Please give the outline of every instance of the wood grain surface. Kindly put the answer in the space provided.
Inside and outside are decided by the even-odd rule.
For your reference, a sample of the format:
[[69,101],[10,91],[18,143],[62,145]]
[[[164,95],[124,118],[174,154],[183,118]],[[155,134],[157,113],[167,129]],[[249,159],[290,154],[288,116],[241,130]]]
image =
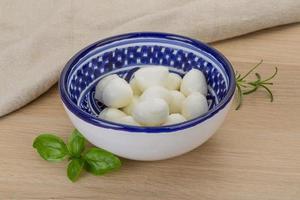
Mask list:
[[275,101],[270,104],[265,93],[261,92],[246,97],[243,107],[239,111],[231,110],[224,124],[210,140],[192,152],[176,158],[157,162],[142,162],[123,160],[123,166],[120,171],[99,177],[84,173],[77,183],[71,183],[66,176],[66,168],[67,162],[52,164],[41,159],[32,147],[32,142],[37,135],[42,132],[53,132],[65,138],[73,128],[64,111],[60,102],[56,85],[48,92],[27,106],[7,116],[0,119],[0,199],[124,199],[137,200],[163,199],[167,200],[180,199],[222,199],[229,200],[240,199],[245,200],[260,199],[296,200],[300,199],[300,24],[295,24],[262,31],[237,38],[220,42],[213,45],[227,56],[238,71],[244,72],[260,60],[264,58],[264,63],[259,71],[266,76],[272,73],[275,65],[279,68],[279,75],[274,79],[275,84],[272,88],[274,92]]

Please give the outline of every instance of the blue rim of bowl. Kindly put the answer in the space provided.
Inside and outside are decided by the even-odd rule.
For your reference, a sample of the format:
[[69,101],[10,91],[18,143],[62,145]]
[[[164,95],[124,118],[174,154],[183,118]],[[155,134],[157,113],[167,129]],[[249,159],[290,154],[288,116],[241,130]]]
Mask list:
[[[160,133],[173,132],[192,127],[212,117],[225,107],[229,103],[233,96],[235,91],[236,84],[234,71],[229,61],[219,51],[212,47],[200,41],[183,36],[174,34],[157,32],[134,32],[115,36],[104,39],[91,44],[83,49],[77,53],[68,61],[63,70],[60,77],[59,84],[59,90],[61,98],[65,106],[75,115],[86,122],[100,127],[124,131],[128,132],[153,133]],[[151,37],[162,38],[184,42],[192,45],[210,54],[218,60],[224,67],[229,79],[229,88],[227,93],[223,99],[213,108],[203,115],[191,120],[181,123],[167,126],[149,127],[134,126],[121,124],[112,122],[105,120],[100,119],[94,116],[83,111],[72,101],[67,93],[67,89],[66,86],[68,74],[69,74],[73,65],[79,61],[81,57],[91,50],[100,46],[116,41],[126,39],[138,38],[141,37]]]

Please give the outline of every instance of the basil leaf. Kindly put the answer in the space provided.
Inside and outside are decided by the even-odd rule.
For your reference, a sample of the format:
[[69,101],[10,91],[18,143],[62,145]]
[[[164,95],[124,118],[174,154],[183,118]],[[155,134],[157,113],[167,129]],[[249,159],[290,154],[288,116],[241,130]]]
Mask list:
[[91,148],[85,153],[84,158],[86,162],[85,169],[86,167],[86,170],[95,175],[101,175],[111,171],[119,169],[121,166],[121,162],[118,157],[117,157],[111,153],[106,151],[102,149],[96,148]]
[[80,175],[84,165],[84,160],[82,159],[73,159],[68,165],[67,171],[67,175],[69,179],[73,182],[75,182],[78,178]]
[[85,146],[85,139],[77,129],[74,129],[74,130],[70,136],[68,140],[68,144],[67,145],[70,155],[73,157],[79,158],[81,154],[84,150]]
[[35,139],[33,143],[33,147],[37,149],[37,151],[43,159],[44,159],[51,162],[57,162],[62,160],[68,155],[68,151],[66,146],[63,140],[60,138],[54,135],[50,134],[41,134]]

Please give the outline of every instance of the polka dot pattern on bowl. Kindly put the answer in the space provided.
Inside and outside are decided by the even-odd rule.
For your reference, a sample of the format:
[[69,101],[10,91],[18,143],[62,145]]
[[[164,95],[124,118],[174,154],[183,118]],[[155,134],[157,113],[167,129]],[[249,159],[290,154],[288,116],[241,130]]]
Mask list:
[[170,71],[178,74],[182,76],[187,72],[193,68],[201,70],[205,75],[209,87],[208,100],[210,109],[217,105],[224,97],[228,90],[228,78],[224,75],[226,74],[220,63],[210,55],[205,52],[185,44],[183,48],[179,41],[173,41],[164,39],[152,38],[132,40],[123,40],[97,48],[90,52],[75,64],[68,78],[68,94],[73,102],[79,106],[83,111],[96,116],[105,107],[93,98],[96,85],[100,79],[107,75],[115,73],[129,81],[136,70],[146,65],[157,66],[162,65],[168,67]]

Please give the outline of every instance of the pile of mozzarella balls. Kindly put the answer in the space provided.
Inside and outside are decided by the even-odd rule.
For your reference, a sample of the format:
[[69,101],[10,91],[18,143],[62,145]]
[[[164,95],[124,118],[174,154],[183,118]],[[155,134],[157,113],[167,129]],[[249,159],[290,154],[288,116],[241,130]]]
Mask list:
[[129,83],[115,74],[107,76],[99,81],[96,87],[95,98],[107,107],[99,114],[99,118],[118,123],[137,126],[161,126],[175,124],[190,120],[204,114],[208,111],[208,105],[206,97],[207,93],[207,85],[205,77],[201,71],[196,69],[190,70],[183,78],[175,73],[169,73],[168,68],[161,66],[149,66],[141,68],[135,72],[133,77]]

